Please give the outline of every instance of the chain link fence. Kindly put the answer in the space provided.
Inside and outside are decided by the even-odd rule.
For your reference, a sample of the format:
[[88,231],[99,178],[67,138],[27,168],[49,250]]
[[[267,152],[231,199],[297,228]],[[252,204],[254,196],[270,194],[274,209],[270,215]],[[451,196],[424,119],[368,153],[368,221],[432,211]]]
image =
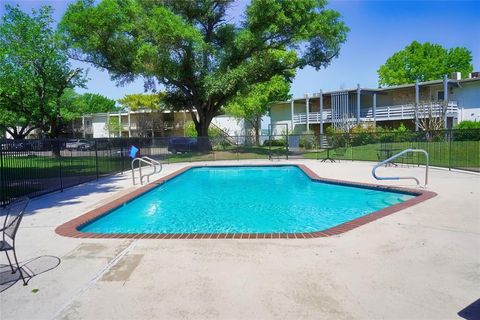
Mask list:
[[[430,154],[430,165],[435,166],[480,172],[480,130],[454,130],[419,132],[374,132],[321,135],[287,135],[236,136],[212,138],[167,137],[153,138],[136,138],[53,140],[26,140],[22,141],[0,140],[0,205],[5,205],[17,197],[27,195],[31,197],[66,188],[113,174],[131,170],[131,159],[128,152],[132,145],[140,149],[139,156],[148,156],[165,163],[228,160],[261,159],[279,160],[284,159],[310,159],[338,161],[381,161],[407,148],[425,149]],[[397,160],[400,165],[421,165],[426,162],[421,155],[407,155]]]

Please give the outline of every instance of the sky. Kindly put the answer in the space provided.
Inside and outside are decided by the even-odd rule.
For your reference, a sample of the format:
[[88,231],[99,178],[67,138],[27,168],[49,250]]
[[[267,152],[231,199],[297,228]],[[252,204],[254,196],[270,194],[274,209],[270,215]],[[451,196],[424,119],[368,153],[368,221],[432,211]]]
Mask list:
[[[480,1],[367,1],[357,0],[343,1],[333,0],[326,6],[339,12],[343,20],[350,29],[346,42],[342,47],[339,56],[325,69],[318,71],[308,67],[298,72],[291,86],[291,93],[294,98],[317,92],[321,89],[325,91],[356,87],[358,83],[363,87],[373,88],[378,87],[377,69],[394,53],[402,49],[413,41],[437,43],[447,48],[462,46],[472,51],[474,71],[480,71],[480,15]],[[89,64],[72,61],[73,66],[88,69],[88,78],[87,89],[78,89],[77,92],[92,92],[101,94],[116,100],[127,94],[144,92],[144,87],[141,79],[122,87],[111,81],[108,72],[100,70]],[[51,5],[55,10],[54,18],[58,21],[73,0],[1,0],[0,16],[4,11],[3,4],[18,5],[26,12],[44,5]],[[234,19],[238,20],[249,0],[238,0],[230,10]]]

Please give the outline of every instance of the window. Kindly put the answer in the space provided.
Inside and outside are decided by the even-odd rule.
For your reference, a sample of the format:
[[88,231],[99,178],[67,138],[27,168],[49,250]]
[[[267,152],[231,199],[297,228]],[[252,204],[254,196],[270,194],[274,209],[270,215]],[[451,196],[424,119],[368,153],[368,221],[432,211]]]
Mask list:
[[438,91],[437,94],[437,100],[444,100],[444,91]]

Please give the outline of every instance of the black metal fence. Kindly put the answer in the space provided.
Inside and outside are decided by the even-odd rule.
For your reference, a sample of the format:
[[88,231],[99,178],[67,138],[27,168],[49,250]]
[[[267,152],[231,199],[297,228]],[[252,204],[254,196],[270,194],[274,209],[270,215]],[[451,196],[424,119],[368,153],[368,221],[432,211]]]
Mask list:
[[[342,161],[354,160],[371,161],[382,160],[406,148],[418,148],[427,150],[430,156],[430,164],[436,166],[476,171],[480,171],[480,130],[458,130],[419,132],[373,132],[324,135],[297,135],[241,136],[210,138],[206,139],[177,137],[151,138],[84,139],[76,140],[28,140],[22,141],[0,140],[0,205],[4,205],[22,195],[35,196],[54,191],[61,191],[65,188],[113,174],[129,170],[131,165],[129,151],[132,144],[140,149],[140,155],[146,155],[165,163],[203,161],[255,159],[291,159],[295,158]],[[425,160],[420,154],[399,159],[399,163],[406,165],[423,164]]]

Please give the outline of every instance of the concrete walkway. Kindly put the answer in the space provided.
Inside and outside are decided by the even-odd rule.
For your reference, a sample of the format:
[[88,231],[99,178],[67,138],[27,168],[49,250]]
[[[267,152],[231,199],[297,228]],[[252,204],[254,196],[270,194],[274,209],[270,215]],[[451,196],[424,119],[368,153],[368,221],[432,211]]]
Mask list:
[[[480,175],[432,169],[429,190],[439,193],[437,197],[337,236],[317,239],[211,240],[155,240],[79,239],[62,237],[53,232],[57,226],[94,208],[133,190],[130,174],[119,175],[32,200],[18,235],[18,254],[21,261],[37,258],[26,264],[35,274],[53,268],[32,278],[26,288],[19,281],[0,293],[0,319],[315,319],[461,319],[457,314],[480,298]],[[381,184],[369,175],[373,163],[357,162],[323,163],[313,160],[295,160],[290,163],[304,163],[322,177]],[[423,168],[388,168],[379,169],[380,174],[423,176]],[[177,170],[187,164],[168,164],[157,178]],[[229,162],[236,164],[273,163],[263,160]],[[389,182],[385,184],[414,187],[411,182]],[[62,262],[55,267],[56,256]],[[3,255],[0,264],[7,264]]]

